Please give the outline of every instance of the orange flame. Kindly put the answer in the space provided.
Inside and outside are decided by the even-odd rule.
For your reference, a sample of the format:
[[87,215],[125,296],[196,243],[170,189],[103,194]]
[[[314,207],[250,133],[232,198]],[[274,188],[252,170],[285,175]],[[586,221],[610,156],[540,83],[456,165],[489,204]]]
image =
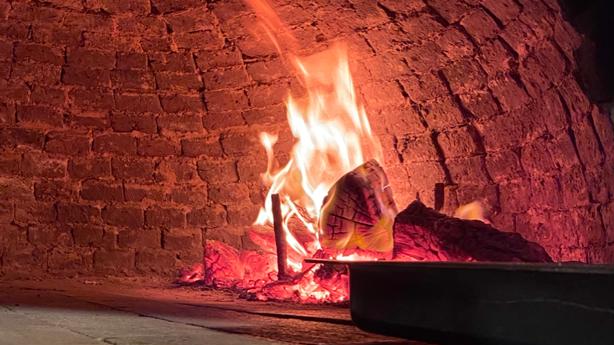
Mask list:
[[[267,171],[262,175],[263,181],[269,188],[265,203],[254,223],[261,225],[273,225],[271,194],[280,194],[283,225],[288,245],[296,255],[288,255],[288,267],[297,272],[302,269],[302,258],[312,255],[320,248],[318,220],[324,199],[337,180],[369,159],[382,160],[382,151],[377,137],[373,135],[364,107],[358,102],[350,70],[347,51],[344,45],[336,44],[328,49],[308,57],[298,57],[289,52],[285,55],[294,68],[307,93],[305,98],[298,99],[290,95],[287,100],[287,119],[295,141],[289,161],[282,168],[275,170],[273,146],[277,140],[277,136],[269,133],[261,133],[260,140],[266,151],[268,159]],[[282,54],[282,49],[272,33],[288,31],[265,0],[247,0],[261,19],[266,31]],[[311,237],[309,241],[299,241],[288,225],[292,218],[298,219],[305,227]]]

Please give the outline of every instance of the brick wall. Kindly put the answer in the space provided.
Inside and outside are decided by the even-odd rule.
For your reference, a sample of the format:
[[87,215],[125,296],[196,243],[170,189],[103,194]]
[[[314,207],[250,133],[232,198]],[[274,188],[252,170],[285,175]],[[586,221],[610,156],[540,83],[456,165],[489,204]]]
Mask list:
[[[0,273],[36,271],[67,274],[168,274],[201,258],[204,238],[223,240],[239,247],[245,243],[242,229],[253,221],[264,192],[258,180],[266,162],[256,136],[262,130],[280,133],[279,157],[282,161],[291,143],[282,104],[289,90],[301,90],[263,34],[254,17],[241,1],[97,0],[0,1]],[[473,199],[484,199],[494,225],[541,242],[557,260],[614,261],[614,164],[614,136],[611,122],[592,105],[573,77],[575,62],[572,52],[582,40],[563,19],[555,0],[370,1],[318,2],[277,2],[280,16],[288,22],[307,55],[341,39],[350,46],[355,82],[386,153],[386,167],[400,208],[417,196],[432,205],[435,183],[445,183],[446,213]]]

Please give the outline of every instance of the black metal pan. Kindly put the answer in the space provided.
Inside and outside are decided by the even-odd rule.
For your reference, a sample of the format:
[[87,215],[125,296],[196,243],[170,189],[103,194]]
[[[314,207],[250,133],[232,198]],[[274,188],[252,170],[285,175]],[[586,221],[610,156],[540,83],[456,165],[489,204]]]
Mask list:
[[569,345],[614,345],[614,266],[570,264],[479,263],[419,262],[344,262],[323,260],[323,262],[348,265],[350,273],[350,297],[352,320],[362,329],[372,332],[443,344],[498,344]]

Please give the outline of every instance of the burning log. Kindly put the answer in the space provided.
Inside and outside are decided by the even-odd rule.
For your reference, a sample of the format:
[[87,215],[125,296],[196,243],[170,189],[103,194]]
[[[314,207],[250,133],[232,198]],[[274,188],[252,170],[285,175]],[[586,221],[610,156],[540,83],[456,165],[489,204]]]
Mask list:
[[272,207],[274,222],[274,230],[277,260],[278,276],[278,280],[282,280],[287,278],[286,266],[287,256],[287,248],[284,231],[283,230],[283,221],[281,209],[281,205],[280,201],[279,194],[272,194],[271,197]]
[[394,243],[393,256],[395,260],[456,261],[496,261],[519,262],[553,262],[545,250],[539,244],[528,241],[518,234],[499,231],[493,227],[480,221],[459,219],[447,216],[427,207],[419,201],[414,201],[403,211],[397,215],[394,225]]
[[325,199],[320,218],[320,227],[324,233],[321,239],[322,244],[325,248],[338,249],[369,249],[383,252],[392,250],[392,224],[397,211],[386,175],[381,166],[374,160],[370,160],[339,179],[331,189]]

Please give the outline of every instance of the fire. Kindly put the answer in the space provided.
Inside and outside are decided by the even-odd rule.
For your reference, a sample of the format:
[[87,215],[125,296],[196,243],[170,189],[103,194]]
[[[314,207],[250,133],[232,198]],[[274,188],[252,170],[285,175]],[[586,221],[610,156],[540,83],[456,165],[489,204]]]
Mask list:
[[[250,240],[260,247],[260,251],[238,250],[218,241],[207,241],[204,264],[184,271],[182,282],[187,283],[202,279],[209,286],[238,289],[252,298],[264,300],[270,299],[291,300],[302,302],[343,302],[349,298],[349,284],[347,272],[342,268],[304,263],[305,258],[320,258],[342,260],[376,260],[388,257],[392,252],[392,227],[397,207],[389,208],[372,228],[366,229],[377,239],[366,241],[363,234],[351,234],[341,239],[324,241],[321,220],[325,199],[333,200],[335,182],[369,160],[383,161],[381,145],[373,133],[365,110],[357,98],[351,73],[347,49],[343,44],[337,44],[319,53],[306,57],[299,57],[292,52],[296,43],[295,39],[284,40],[285,47],[281,45],[275,34],[289,32],[265,0],[246,0],[261,19],[261,25],[280,53],[293,67],[306,92],[304,96],[289,95],[286,102],[288,124],[295,140],[288,162],[280,167],[276,167],[274,147],[278,139],[277,135],[264,132],[260,134],[260,140],[267,154],[267,169],[262,175],[262,181],[268,188],[265,201],[254,223],[255,227],[266,226],[270,231],[249,231]],[[274,224],[272,194],[278,194],[281,202],[282,226],[288,248],[286,264],[290,278],[278,281],[274,235],[270,228]],[[471,204],[459,210],[459,217],[483,218],[480,204]],[[361,237],[363,245],[349,245],[352,240]]]
[[[293,251],[301,257],[310,256],[322,247],[319,239],[320,231],[318,223],[324,199],[337,180],[369,159],[374,158],[381,161],[381,148],[378,140],[373,134],[365,110],[357,100],[345,48],[339,44],[321,53],[305,58],[295,58],[294,62],[307,91],[307,98],[300,101],[289,95],[287,102],[287,118],[292,133],[296,140],[291,152],[291,156],[287,164],[278,170],[274,170],[274,156],[272,147],[276,141],[276,136],[268,133],[261,133],[261,142],[265,148],[268,158],[268,169],[263,175],[263,180],[269,187],[265,204],[262,208],[255,223],[259,225],[273,225],[272,207],[270,198],[272,194],[280,194],[282,205],[283,225],[288,244]],[[294,217],[298,218],[312,236],[311,240],[304,244],[297,240],[288,222]],[[289,260],[288,265],[296,271],[302,270],[302,263]],[[303,209],[307,216],[301,214]]]

